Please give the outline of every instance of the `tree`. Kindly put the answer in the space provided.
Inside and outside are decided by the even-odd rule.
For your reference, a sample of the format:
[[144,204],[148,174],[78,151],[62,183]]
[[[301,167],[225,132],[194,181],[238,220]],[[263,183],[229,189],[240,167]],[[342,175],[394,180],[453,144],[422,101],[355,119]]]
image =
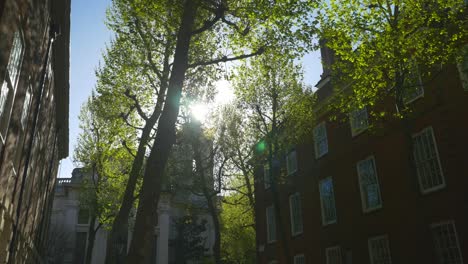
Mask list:
[[80,126],[82,131],[79,137],[77,147],[75,148],[74,159],[76,164],[82,168],[83,173],[87,175],[83,180],[80,192],[80,208],[87,211],[90,217],[87,248],[86,263],[90,263],[93,249],[95,236],[98,230],[103,226],[110,226],[115,216],[116,208],[119,203],[119,199],[122,195],[124,184],[127,178],[131,157],[128,151],[120,144],[119,140],[124,139],[132,142],[135,135],[123,126],[123,120],[119,120],[107,119],[103,112],[107,109],[103,107],[102,102],[93,94],[82,108],[80,115]]
[[[311,90],[306,88],[302,81],[302,73],[300,65],[295,64],[287,55],[283,57],[272,51],[261,57],[252,59],[240,67],[234,79],[234,88],[242,108],[246,115],[245,120],[251,127],[253,138],[247,142],[259,142],[255,148],[253,144],[249,147],[258,152],[254,153],[247,151],[234,150],[235,156],[234,161],[241,171],[248,171],[243,155],[248,154],[249,158],[256,161],[252,166],[259,167],[267,167],[270,174],[270,181],[277,224],[279,230],[284,258],[282,261],[286,263],[290,261],[289,251],[286,232],[284,228],[285,224],[285,217],[281,209],[280,202],[279,186],[283,181],[283,174],[280,169],[282,158],[290,149],[293,144],[297,143],[306,135],[310,133],[313,116],[311,112],[313,101]],[[234,148],[238,148],[238,144],[233,144]]]
[[322,10],[317,18],[321,26],[320,35],[326,46],[336,54],[333,64],[327,66],[331,71],[332,84],[334,88],[334,98],[330,102],[330,112],[347,113],[367,107],[371,117],[377,121],[381,119],[386,121],[393,118],[400,120],[401,128],[405,136],[408,149],[408,163],[411,169],[413,186],[417,189],[417,173],[413,157],[412,121],[414,117],[413,105],[408,102],[422,92],[425,83],[430,82],[448,64],[454,64],[462,56],[466,43],[468,29],[466,25],[467,8],[465,2],[453,0],[445,1],[434,0],[428,1],[416,0],[380,1],[376,0],[356,1],[332,1],[322,4]]
[[337,1],[333,0],[328,3],[323,3],[318,18],[321,28],[320,36],[326,43],[325,45],[335,52],[336,58],[331,69],[338,96],[332,108],[347,113],[366,106],[382,105],[383,100],[391,99],[397,107],[396,113],[389,109],[372,109],[374,117],[393,115],[400,117],[407,117],[411,112],[411,108],[406,103],[409,97],[420,89],[418,78],[421,76],[423,81],[430,81],[440,70],[440,66],[449,63],[454,63],[461,54],[465,44],[468,30],[466,26],[466,4],[461,1],[454,0],[446,1],[433,0],[429,1],[416,0],[380,1],[376,0],[354,1]]
[[203,259],[206,250],[204,245],[205,241],[202,235],[202,233],[206,231],[206,220],[199,220],[196,216],[192,215],[187,215],[175,220],[173,224],[175,225],[176,235],[175,239],[171,242],[176,251],[175,262],[177,264],[184,264],[188,261],[198,261]]
[[[118,12],[129,6],[130,13],[124,10],[123,17],[153,19],[149,25],[168,25],[173,36],[176,36],[175,47],[171,55],[172,60],[166,95],[162,112],[158,121],[156,134],[145,167],[136,220],[134,235],[130,248],[127,261],[133,263],[143,263],[151,248],[153,237],[147,230],[151,230],[155,222],[157,205],[161,188],[162,178],[171,148],[175,140],[175,128],[186,74],[189,69],[198,70],[203,70],[205,66],[246,58],[261,54],[270,45],[294,47],[299,51],[304,48],[303,42],[297,40],[306,38],[311,35],[309,13],[312,6],[308,1],[278,1],[274,2],[260,1],[245,3],[241,1],[212,1],[208,0],[164,1],[128,1],[122,0],[117,2],[123,7]],[[217,45],[215,49],[206,49],[205,43],[206,37],[213,37]],[[232,56],[220,55],[222,49],[232,51]],[[195,54],[210,55],[210,59],[200,59]],[[158,38],[159,34],[150,34],[154,38]]]
[[[222,225],[221,248],[223,259],[223,263],[233,264],[236,263],[240,264],[255,263],[256,259],[255,223],[254,216],[254,212],[247,197],[239,192],[228,192],[230,193],[223,198],[223,204],[220,216]],[[243,186],[240,191],[247,192],[246,188],[242,181],[237,184],[233,182],[232,185],[237,186]]]

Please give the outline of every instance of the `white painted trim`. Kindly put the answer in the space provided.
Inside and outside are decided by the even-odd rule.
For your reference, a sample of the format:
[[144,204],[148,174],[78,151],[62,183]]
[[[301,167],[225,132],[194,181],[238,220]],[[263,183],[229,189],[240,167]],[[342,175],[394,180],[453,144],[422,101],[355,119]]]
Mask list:
[[[331,176],[324,178],[323,179],[319,181],[319,192],[321,209],[322,223],[323,226],[325,226],[336,223],[337,221],[337,220],[336,201],[334,195],[335,197],[334,193],[333,180]],[[334,206],[335,210],[335,219],[327,222],[325,219],[324,209],[324,205],[321,190],[321,182],[326,181],[324,180],[331,179],[332,185]]]
[[[383,202],[381,192],[379,179],[376,166],[375,157],[372,155],[364,159],[359,161],[356,163],[356,167],[360,192],[361,200],[361,206],[364,213],[368,213],[382,208],[383,204]],[[362,188],[361,179],[361,177],[359,171],[359,165],[360,163],[368,161],[368,160],[372,160],[374,167],[374,171],[377,183],[379,194],[379,196],[380,204],[377,206],[369,208],[365,208],[364,195]]]
[[[328,141],[328,137],[326,123],[325,121],[322,121],[313,128],[313,132],[314,150],[314,154],[316,159],[318,159],[322,157],[328,153],[329,152]],[[319,126],[323,126],[325,131],[325,136],[327,143],[327,148],[325,152],[320,154],[318,152],[317,142],[315,138],[315,132],[314,132]]]
[[294,260],[293,263],[296,264],[298,263],[296,263],[299,258],[303,258],[304,262],[302,263],[306,263],[305,260],[305,255],[303,254],[299,254],[294,256]]
[[390,243],[388,237],[388,235],[379,235],[381,236],[376,236],[368,238],[368,249],[369,253],[370,261],[371,264],[375,264],[373,261],[373,257],[371,247],[371,242],[374,241],[383,239],[387,240],[387,250],[389,254],[390,259],[390,263],[392,263],[391,256]]
[[[419,174],[420,173],[417,173],[418,181],[420,190],[422,194],[428,194],[435,191],[445,188],[446,186],[445,178],[443,172],[442,165],[440,161],[440,158],[436,140],[435,139],[435,134],[433,129],[432,126],[429,126],[416,133],[412,135],[413,140],[415,138],[429,130],[431,131],[432,138],[435,150],[437,162],[438,162],[440,172],[442,181],[442,183],[436,186],[424,190],[422,186],[421,178]],[[415,160],[414,153],[413,154],[413,160]],[[413,150],[414,148],[414,141],[413,143]],[[416,164],[413,165],[416,166]]]
[[333,247],[328,247],[325,249],[326,263],[326,264],[330,264],[328,256],[330,256],[327,254],[331,251],[333,251],[338,250],[340,258],[340,263],[342,263],[342,259],[343,255],[342,257],[341,247],[339,246],[331,246]]
[[461,251],[460,244],[458,236],[458,231],[457,233],[455,222],[452,220],[446,220],[448,221],[443,221],[435,223],[433,223],[430,225],[431,231],[432,233],[432,229],[443,225],[452,225],[454,232],[455,237],[455,241],[457,245],[458,252],[460,257],[461,263],[463,263],[463,255]]
[[[290,221],[291,233],[292,236],[296,236],[303,233],[303,222],[302,225],[301,230],[294,232],[293,227],[294,220],[293,217],[292,197],[297,196],[299,197],[300,204],[300,208],[297,209],[302,210],[302,205],[301,196],[299,192],[295,192],[289,196]],[[302,217],[302,213],[301,211],[301,215]],[[302,219],[301,220],[302,222]]]

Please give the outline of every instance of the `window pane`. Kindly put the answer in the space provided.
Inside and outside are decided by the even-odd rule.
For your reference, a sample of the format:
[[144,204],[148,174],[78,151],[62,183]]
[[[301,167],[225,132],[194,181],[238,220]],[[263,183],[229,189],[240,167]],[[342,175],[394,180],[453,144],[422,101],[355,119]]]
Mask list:
[[368,120],[367,109],[365,108],[361,108],[363,109],[353,111],[350,115],[350,121],[352,133],[354,135],[368,128]]
[[303,229],[302,214],[301,202],[301,198],[299,193],[297,193],[290,196],[290,206],[291,226],[291,231],[292,235],[296,235],[297,234],[302,233]]
[[291,151],[287,156],[287,169],[288,175],[291,175],[297,171],[297,158],[296,151]]
[[331,247],[326,249],[326,263],[329,264],[340,264],[342,263],[341,248],[337,246],[335,247]]
[[446,222],[448,223],[437,224],[432,226],[432,233],[438,259],[440,264],[462,264],[462,258],[459,245],[454,223],[452,222]]
[[334,196],[332,178],[328,178],[323,180],[320,182],[320,191],[322,210],[322,217],[323,223],[324,225],[335,222],[336,220],[336,213]]
[[413,152],[415,164],[420,184],[421,191],[424,193],[444,186],[445,182],[443,177],[435,141],[433,132],[432,128],[426,128],[421,132],[413,137]]
[[326,130],[325,124],[326,123],[322,122],[314,128],[313,132],[314,138],[314,143],[316,159],[322,156],[328,152],[328,146]]
[[391,258],[389,244],[387,236],[382,236],[378,237],[375,237],[368,240],[369,251],[371,262],[371,264],[391,264]]
[[358,174],[361,192],[361,197],[364,211],[366,211],[377,208],[381,208],[381,198],[379,185],[376,171],[374,158],[371,157],[365,160],[358,162]]

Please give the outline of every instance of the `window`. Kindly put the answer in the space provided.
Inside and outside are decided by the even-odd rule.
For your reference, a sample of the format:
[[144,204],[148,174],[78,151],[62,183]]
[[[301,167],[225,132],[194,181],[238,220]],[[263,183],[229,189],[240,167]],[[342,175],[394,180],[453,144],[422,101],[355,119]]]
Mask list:
[[375,159],[372,157],[370,157],[357,163],[357,169],[360,188],[363,211],[366,212],[374,210],[382,207],[382,203],[379,185],[376,169],[375,163]]
[[327,225],[329,224],[336,223],[336,212],[334,194],[332,178],[328,176],[328,178],[321,180],[319,186],[322,214],[322,221],[323,225]]
[[377,237],[369,238],[368,242],[369,252],[371,263],[372,264],[392,264],[391,260],[389,244],[388,237],[386,236],[379,236]]
[[276,222],[274,206],[270,206],[266,208],[266,212],[267,228],[267,242],[271,243],[272,242],[276,241]]
[[326,263],[329,264],[340,264],[342,263],[341,248],[338,246],[334,246],[336,247],[332,247],[326,248]]
[[294,264],[305,264],[305,257],[302,253],[301,255],[298,255],[294,256]]
[[427,193],[445,187],[445,182],[442,171],[434,136],[433,129],[429,127],[414,135],[413,136],[413,145],[414,159],[421,191],[423,193]]
[[351,128],[352,136],[356,136],[364,131],[368,128],[368,117],[367,110],[364,106],[364,108],[351,112],[350,117],[350,124]]
[[409,71],[406,76],[403,85],[403,100],[405,104],[408,104],[414,101],[419,98],[424,96],[424,90],[422,80],[417,65],[413,62],[412,61],[412,65],[409,66]]
[[302,213],[301,198],[299,193],[294,193],[296,194],[293,194],[289,197],[291,225],[291,233],[293,236],[302,233],[303,229]]
[[270,188],[271,184],[271,178],[269,166],[270,165],[266,164],[264,166],[264,188],[266,189]]
[[431,225],[431,229],[436,251],[435,250],[439,264],[463,264],[460,248],[456,231],[454,223],[450,220],[449,222],[439,223]]
[[21,124],[16,143],[16,149],[17,149],[14,160],[14,167],[15,173],[18,168],[22,157],[23,155],[23,149],[26,132],[25,134],[28,118],[29,116],[30,104],[31,106],[32,88],[30,83],[26,92],[23,103],[23,108],[21,114],[20,124]]
[[13,104],[14,94],[16,90],[21,69],[22,59],[24,52],[24,40],[21,31],[18,30],[14,33],[12,46],[9,57],[5,75],[1,88],[0,93],[0,118],[1,122],[0,131],[1,135],[5,140],[6,133],[8,126],[11,110]]
[[314,144],[315,150],[315,158],[319,158],[328,153],[328,143],[325,122],[322,122],[313,129]]
[[297,172],[297,155],[295,149],[288,154],[286,159],[287,171],[288,175],[291,175]]

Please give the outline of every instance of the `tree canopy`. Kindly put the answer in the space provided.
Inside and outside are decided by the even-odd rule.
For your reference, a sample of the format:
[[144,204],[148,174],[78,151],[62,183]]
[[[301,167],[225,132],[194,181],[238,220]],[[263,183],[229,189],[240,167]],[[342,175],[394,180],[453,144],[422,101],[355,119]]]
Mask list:
[[[461,50],[466,43],[467,34],[466,19],[466,4],[459,0],[390,0],[386,1],[374,0],[357,1],[349,0],[342,1],[333,0],[322,2],[317,17],[321,28],[320,37],[335,54],[334,63],[331,67],[332,79],[336,87],[335,92],[340,95],[334,106],[344,112],[350,112],[356,109],[381,104],[385,99],[392,98],[399,109],[395,114],[401,117],[407,114],[409,110],[405,104],[408,97],[417,92],[420,77],[422,82],[429,81],[440,70],[440,66],[447,63],[454,63],[461,54]],[[384,116],[392,111],[375,110],[374,116]]]

